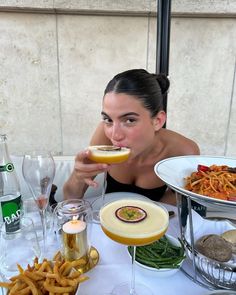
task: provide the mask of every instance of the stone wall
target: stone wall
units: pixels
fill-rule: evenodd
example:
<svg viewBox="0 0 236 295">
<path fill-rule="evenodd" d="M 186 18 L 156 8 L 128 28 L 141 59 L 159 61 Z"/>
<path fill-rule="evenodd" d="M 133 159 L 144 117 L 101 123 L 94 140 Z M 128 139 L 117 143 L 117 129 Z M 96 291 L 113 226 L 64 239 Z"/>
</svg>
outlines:
<svg viewBox="0 0 236 295">
<path fill-rule="evenodd" d="M 104 89 L 108 81 L 118 72 L 132 68 L 145 68 L 150 72 L 155 72 L 156 44 L 156 1 L 150 0 L 117 1 L 101 0 L 87 1 L 83 0 L 12 0 L 0 1 L 0 63 L 1 67 L 0 84 L 0 132 L 8 134 L 10 152 L 16 154 L 23 154 L 27 149 L 48 148 L 56 155 L 72 155 L 88 145 L 91 134 L 100 119 L 101 103 Z M 203 154 L 236 156 L 236 88 L 235 84 L 236 52 L 236 0 L 172 0 L 172 12 L 169 75 L 170 73 L 171 87 L 168 97 L 168 114 L 167 127 L 194 139 L 200 146 Z"/>
</svg>

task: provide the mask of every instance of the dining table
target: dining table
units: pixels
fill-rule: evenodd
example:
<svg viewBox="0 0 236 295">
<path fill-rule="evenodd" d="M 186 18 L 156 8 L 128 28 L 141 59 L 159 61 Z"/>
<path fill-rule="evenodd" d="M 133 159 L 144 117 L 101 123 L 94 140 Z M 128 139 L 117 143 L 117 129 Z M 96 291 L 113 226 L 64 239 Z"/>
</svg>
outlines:
<svg viewBox="0 0 236 295">
<path fill-rule="evenodd" d="M 76 295 L 112 295 L 112 290 L 115 285 L 125 282 L 130 281 L 131 277 L 131 258 L 128 252 L 127 246 L 115 242 L 105 235 L 99 223 L 94 222 L 92 225 L 90 235 L 90 240 L 91 246 L 95 248 L 99 254 L 98 263 L 84 275 L 88 276 L 88 278 L 85 282 L 81 283 Z M 152 295 L 180 295 L 184 294 L 199 295 L 208 295 L 210 291 L 211 287 L 207 288 L 195 282 L 191 279 L 180 269 L 175 273 L 170 276 L 160 276 L 158 272 L 153 272 L 147 271 L 143 268 L 135 264 L 135 282 L 143 284 L 149 287 L 152 291 Z M 169 225 L 166 233 L 175 237 L 180 238 L 180 231 L 178 213 L 177 207 L 168 204 L 160 203 L 162 205 L 169 211 L 174 211 L 174 215 L 169 220 Z M 55 253 L 59 250 L 59 245 L 56 237 L 53 233 L 53 231 L 49 231 L 48 240 L 47 258 L 52 258 Z M 188 262 L 184 268 L 185 272 L 192 274 L 193 272 L 192 262 L 187 258 Z M 123 295 L 127 294 L 119 294 Z"/>
<path fill-rule="evenodd" d="M 99 253 L 99 261 L 97 265 L 85 274 L 90 278 L 81 284 L 79 290 L 76 295 L 106 295 L 111 294 L 114 285 L 129 281 L 131 277 L 131 259 L 128 253 L 127 246 L 117 243 L 106 236 L 103 232 L 99 224 L 94 223 L 92 227 L 91 238 L 91 245 L 96 248 Z M 145 272 L 145 269 L 135 266 L 135 281 L 148 286 L 152 291 L 153 295 L 180 295 L 184 294 L 199 295 L 206 295 L 211 291 L 206 288 L 201 286 L 187 277 L 180 269 L 173 275 L 165 277 L 160 277 L 157 272 L 150 273 L 149 271 Z M 179 225 L 176 207 L 170 205 L 162 204 L 169 210 L 174 211 L 175 213 L 174 217 L 170 218 L 169 225 L 167 233 L 175 237 L 180 237 Z M 190 262 L 189 268 L 189 272 L 192 271 Z"/>
</svg>

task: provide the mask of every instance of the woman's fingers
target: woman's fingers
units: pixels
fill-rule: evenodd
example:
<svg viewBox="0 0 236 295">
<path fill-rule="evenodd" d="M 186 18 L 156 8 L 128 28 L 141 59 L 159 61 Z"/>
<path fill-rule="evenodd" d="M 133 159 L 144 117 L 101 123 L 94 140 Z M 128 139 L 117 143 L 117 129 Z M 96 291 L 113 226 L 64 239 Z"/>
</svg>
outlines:
<svg viewBox="0 0 236 295">
<path fill-rule="evenodd" d="M 90 151 L 89 150 L 85 150 L 80 152 L 76 155 L 75 160 L 75 162 L 80 161 L 82 161 L 88 158 L 90 153 Z"/>
<path fill-rule="evenodd" d="M 85 178 L 84 180 L 87 185 L 92 187 L 97 188 L 99 186 L 98 183 L 91 178 Z"/>
<path fill-rule="evenodd" d="M 92 179 L 98 174 L 107 171 L 109 165 L 100 163 L 95 163 L 89 160 L 88 156 L 89 156 L 90 151 L 86 150 L 81 152 L 76 156 L 75 161 L 74 169 L 74 173 L 78 179 L 83 180 L 86 184 L 90 186 L 97 187 L 98 183 Z"/>
<path fill-rule="evenodd" d="M 96 175 L 97 174 L 105 171 L 108 167 L 108 164 L 96 163 L 88 159 L 90 151 L 89 150 L 85 150 L 78 154 L 75 159 L 75 164 L 74 168 L 78 171 L 80 171 L 86 173 L 92 173 Z"/>
</svg>

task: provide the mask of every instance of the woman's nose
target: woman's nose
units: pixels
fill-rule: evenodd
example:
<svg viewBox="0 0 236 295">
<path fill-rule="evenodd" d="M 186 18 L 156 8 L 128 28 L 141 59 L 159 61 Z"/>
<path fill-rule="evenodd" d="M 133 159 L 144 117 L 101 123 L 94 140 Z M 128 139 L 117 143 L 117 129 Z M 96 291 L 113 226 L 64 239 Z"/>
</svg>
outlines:
<svg viewBox="0 0 236 295">
<path fill-rule="evenodd" d="M 117 141 L 119 141 L 123 139 L 124 135 L 120 127 L 118 126 L 113 126 L 112 131 L 112 140 Z"/>
</svg>

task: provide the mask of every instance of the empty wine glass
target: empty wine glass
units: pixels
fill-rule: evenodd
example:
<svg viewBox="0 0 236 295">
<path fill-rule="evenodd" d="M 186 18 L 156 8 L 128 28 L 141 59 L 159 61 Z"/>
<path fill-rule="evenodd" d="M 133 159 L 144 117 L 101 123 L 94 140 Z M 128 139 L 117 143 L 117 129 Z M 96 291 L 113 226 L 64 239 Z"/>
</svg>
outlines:
<svg viewBox="0 0 236 295">
<path fill-rule="evenodd" d="M 51 189 L 53 181 L 55 174 L 55 165 L 54 160 L 50 152 L 46 151 L 35 151 L 28 153 L 24 156 L 22 170 L 24 178 L 31 192 L 38 207 L 41 219 L 43 232 L 43 251 L 45 254 L 46 236 L 46 210 L 48 203 Z"/>
</svg>

